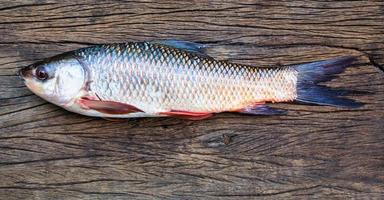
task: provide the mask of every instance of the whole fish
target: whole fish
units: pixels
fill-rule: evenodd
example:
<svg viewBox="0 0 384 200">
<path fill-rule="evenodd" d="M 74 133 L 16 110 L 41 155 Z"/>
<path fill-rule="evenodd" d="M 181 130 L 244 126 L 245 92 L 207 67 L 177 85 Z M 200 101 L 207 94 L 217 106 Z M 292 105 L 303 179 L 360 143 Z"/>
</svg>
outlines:
<svg viewBox="0 0 384 200">
<path fill-rule="evenodd" d="M 354 108 L 363 105 L 356 101 L 339 97 L 340 91 L 317 85 L 318 83 L 331 80 L 335 74 L 340 73 L 355 60 L 355 57 L 347 56 L 329 60 L 283 67 L 257 67 L 216 60 L 204 53 L 204 45 L 185 41 L 171 40 L 98 45 L 80 49 L 55 56 L 41 61 L 21 69 L 19 73 L 29 89 L 42 98 L 75 113 L 91 116 L 111 118 L 148 117 L 170 116 L 195 120 L 207 118 L 213 113 L 226 112 L 236 112 L 257 115 L 268 115 L 285 114 L 284 110 L 274 109 L 264 104 L 272 102 L 289 102 L 293 101 L 312 104 Z"/>
</svg>

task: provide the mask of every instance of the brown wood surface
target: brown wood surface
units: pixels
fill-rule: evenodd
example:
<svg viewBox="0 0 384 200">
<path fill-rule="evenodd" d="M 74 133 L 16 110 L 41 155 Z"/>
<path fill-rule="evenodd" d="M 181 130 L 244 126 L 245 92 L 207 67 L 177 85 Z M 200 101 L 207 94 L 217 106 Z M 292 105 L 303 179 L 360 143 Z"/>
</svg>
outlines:
<svg viewBox="0 0 384 200">
<path fill-rule="evenodd" d="M 0 199 L 218 199 L 286 199 L 329 198 L 384 199 L 384 76 L 382 71 L 384 62 L 384 1 L 344 1 L 330 2 L 288 1 L 284 2 L 270 1 L 106 1 L 20 1 L 0 1 Z M 208 44 L 210 55 L 219 59 L 260 66 L 306 62 L 346 55 L 359 56 L 359 61 L 337 79 L 326 84 L 333 86 L 369 92 L 369 94 L 349 96 L 365 103 L 364 107 L 354 110 L 329 107 L 281 104 L 275 106 L 291 110 L 287 116 L 260 117 L 244 116 L 228 113 L 216 115 L 204 121 L 190 121 L 169 118 L 143 119 L 133 119 L 121 122 L 114 122 L 74 114 L 48 103 L 32 94 L 15 74 L 19 68 L 49 56 L 93 44 L 104 43 L 148 40 L 161 38 L 176 38 Z"/>
</svg>

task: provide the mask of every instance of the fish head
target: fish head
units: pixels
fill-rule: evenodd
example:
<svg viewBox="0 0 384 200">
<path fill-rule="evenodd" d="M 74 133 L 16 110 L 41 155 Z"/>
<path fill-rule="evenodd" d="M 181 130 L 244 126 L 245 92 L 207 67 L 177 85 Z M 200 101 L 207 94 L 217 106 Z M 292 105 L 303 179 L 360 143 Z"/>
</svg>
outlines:
<svg viewBox="0 0 384 200">
<path fill-rule="evenodd" d="M 60 106 L 66 105 L 74 101 L 81 93 L 86 83 L 86 71 L 77 58 L 71 55 L 61 55 L 46 59 L 23 68 L 18 72 L 19 76 L 24 80 L 27 87 L 37 95 L 50 102 Z"/>
</svg>

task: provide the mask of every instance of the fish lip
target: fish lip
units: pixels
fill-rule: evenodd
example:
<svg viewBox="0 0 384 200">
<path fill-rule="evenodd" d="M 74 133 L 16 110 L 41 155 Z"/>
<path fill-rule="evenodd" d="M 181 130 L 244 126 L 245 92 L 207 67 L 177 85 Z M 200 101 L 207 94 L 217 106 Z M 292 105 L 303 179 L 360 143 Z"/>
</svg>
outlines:
<svg viewBox="0 0 384 200">
<path fill-rule="evenodd" d="M 17 76 L 19 76 L 19 78 L 23 79 L 21 72 L 21 69 L 19 69 L 16 73 Z"/>
<path fill-rule="evenodd" d="M 22 68 L 19 71 L 18 69 L 17 75 L 22 79 L 24 79 L 28 77 L 32 77 L 32 66 L 28 65 L 30 66 L 26 66 Z"/>
</svg>

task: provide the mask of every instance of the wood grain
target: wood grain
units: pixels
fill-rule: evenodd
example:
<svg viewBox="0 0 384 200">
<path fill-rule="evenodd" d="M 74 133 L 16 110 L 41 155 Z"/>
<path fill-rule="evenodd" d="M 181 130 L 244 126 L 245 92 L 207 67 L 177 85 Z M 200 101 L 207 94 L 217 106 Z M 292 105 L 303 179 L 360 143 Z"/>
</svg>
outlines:
<svg viewBox="0 0 384 200">
<path fill-rule="evenodd" d="M 384 195 L 384 84 L 383 78 L 384 50 L 384 1 L 293 1 L 169 1 L 84 1 L 77 3 L 70 1 L 0 1 L 0 199 L 224 199 L 305 199 L 309 198 L 356 199 L 382 199 Z M 32 94 L 15 74 L 19 68 L 49 56 L 93 44 L 104 43 L 148 40 L 161 38 L 173 38 L 194 41 L 210 45 L 209 53 L 216 58 L 260 66 L 306 62 L 346 55 L 359 56 L 359 61 L 339 78 L 326 84 L 333 86 L 368 92 L 369 94 L 349 96 L 366 104 L 363 108 L 353 110 L 316 106 L 281 104 L 275 106 L 291 110 L 287 116 L 260 117 L 244 116 L 233 114 L 219 114 L 212 118 L 201 121 L 188 121 L 170 118 L 154 119 L 134 119 L 123 122 L 114 122 L 77 115 L 50 104 Z"/>
</svg>

